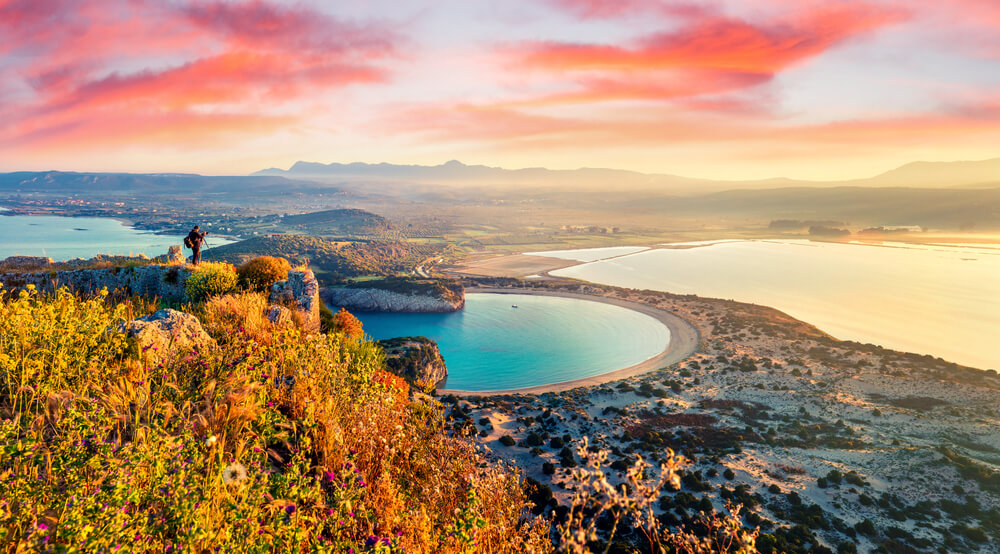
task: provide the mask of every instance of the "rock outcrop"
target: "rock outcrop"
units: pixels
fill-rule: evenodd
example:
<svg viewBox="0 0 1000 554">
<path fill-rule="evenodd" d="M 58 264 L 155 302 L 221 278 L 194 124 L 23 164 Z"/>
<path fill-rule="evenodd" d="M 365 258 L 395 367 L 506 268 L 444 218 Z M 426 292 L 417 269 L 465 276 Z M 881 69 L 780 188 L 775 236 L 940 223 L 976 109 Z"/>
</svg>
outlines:
<svg viewBox="0 0 1000 554">
<path fill-rule="evenodd" d="M 377 342 L 386 353 L 386 366 L 393 372 L 419 388 L 426 388 L 430 386 L 442 386 L 447 379 L 448 373 L 445 362 L 436 343 L 425 337 L 398 337 Z"/>
<path fill-rule="evenodd" d="M 273 284 L 269 299 L 270 303 L 288 306 L 303 316 L 303 329 L 309 333 L 319 332 L 320 327 L 319 304 L 319 284 L 312 270 L 293 270 L 288 273 L 288 279 L 284 281 L 278 281 Z"/>
<path fill-rule="evenodd" d="M 185 282 L 190 275 L 190 268 L 183 266 L 144 265 L 142 266 L 116 267 L 101 269 L 86 269 L 55 271 L 36 273 L 10 273 L 0 274 L 0 279 L 5 289 L 16 290 L 30 284 L 42 291 L 51 292 L 59 288 L 64 287 L 77 294 L 94 294 L 105 288 L 131 295 L 155 296 L 168 301 L 186 301 Z"/>
<path fill-rule="evenodd" d="M 343 307 L 350 311 L 369 312 L 439 313 L 455 312 L 464 306 L 464 294 L 453 298 L 446 298 L 431 292 L 415 292 L 411 293 L 392 291 L 376 288 L 345 288 L 326 288 L 321 293 L 324 301 L 332 307 Z"/>
<path fill-rule="evenodd" d="M 278 305 L 271 305 L 267 308 L 266 316 L 269 322 L 275 325 L 284 325 L 290 323 L 292 320 L 292 311 L 285 307 Z"/>
<path fill-rule="evenodd" d="M 53 263 L 53 259 L 50 257 L 28 256 L 9 256 L 1 263 L 4 265 L 11 268 L 30 267 L 41 267 L 49 265 Z"/>
<path fill-rule="evenodd" d="M 169 264 L 183 264 L 187 261 L 180 245 L 169 246 L 167 254 L 161 255 L 154 258 L 154 261 Z"/>
<path fill-rule="evenodd" d="M 156 363 L 169 353 L 188 350 L 209 348 L 215 345 L 215 341 L 205 331 L 197 318 L 193 315 L 170 309 L 162 309 L 148 316 L 136 319 L 121 325 L 118 330 L 134 340 L 148 363 Z"/>
</svg>

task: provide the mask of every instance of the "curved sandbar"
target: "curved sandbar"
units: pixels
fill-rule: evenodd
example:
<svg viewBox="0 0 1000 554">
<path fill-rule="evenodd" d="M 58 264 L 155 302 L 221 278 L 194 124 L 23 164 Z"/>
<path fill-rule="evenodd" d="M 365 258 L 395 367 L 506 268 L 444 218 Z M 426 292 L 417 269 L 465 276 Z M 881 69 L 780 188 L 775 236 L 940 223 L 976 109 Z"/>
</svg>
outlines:
<svg viewBox="0 0 1000 554">
<path fill-rule="evenodd" d="M 552 296 L 607 303 L 639 312 L 652 317 L 666 326 L 670 333 L 670 339 L 666 349 L 659 354 L 632 366 L 589 377 L 535 386 L 504 390 L 474 391 L 447 389 L 439 389 L 437 394 L 452 394 L 462 396 L 487 396 L 505 394 L 536 394 L 565 391 L 576 388 L 601 384 L 638 375 L 676 363 L 687 358 L 696 351 L 700 342 L 700 335 L 696 328 L 685 320 L 670 312 L 645 304 L 614 298 L 560 291 L 529 289 L 516 289 L 471 287 L 466 289 L 467 293 L 515 294 L 542 296 Z"/>
</svg>

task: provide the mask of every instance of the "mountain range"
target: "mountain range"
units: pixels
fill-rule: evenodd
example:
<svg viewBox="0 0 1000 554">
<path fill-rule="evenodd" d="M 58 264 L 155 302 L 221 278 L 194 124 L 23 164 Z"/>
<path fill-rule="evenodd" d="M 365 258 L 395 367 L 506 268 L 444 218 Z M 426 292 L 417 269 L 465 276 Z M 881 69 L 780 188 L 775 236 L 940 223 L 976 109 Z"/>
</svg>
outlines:
<svg viewBox="0 0 1000 554">
<path fill-rule="evenodd" d="M 366 181 L 371 182 L 407 182 L 426 185 L 534 186 L 553 187 L 599 188 L 613 190 L 662 189 L 676 193 L 705 192 L 738 189 L 769 189 L 773 188 L 855 186 L 863 187 L 972 188 L 1000 187 L 1000 157 L 991 160 L 944 162 L 913 162 L 870 178 L 844 181 L 810 181 L 779 178 L 761 180 L 735 181 L 700 179 L 668 174 L 648 174 L 625 170 L 586 168 L 571 170 L 554 170 L 542 168 L 508 169 L 479 165 L 467 165 L 455 160 L 437 166 L 354 163 L 322 163 L 299 161 L 286 170 L 271 168 L 253 173 L 257 177 L 282 177 L 328 182 Z"/>
</svg>

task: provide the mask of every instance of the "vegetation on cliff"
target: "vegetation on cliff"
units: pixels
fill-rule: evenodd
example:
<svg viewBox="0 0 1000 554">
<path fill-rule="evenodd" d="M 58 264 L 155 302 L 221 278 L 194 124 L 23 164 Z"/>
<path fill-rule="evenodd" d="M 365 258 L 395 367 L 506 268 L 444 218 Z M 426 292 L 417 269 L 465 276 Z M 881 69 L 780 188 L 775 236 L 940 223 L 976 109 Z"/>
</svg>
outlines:
<svg viewBox="0 0 1000 554">
<path fill-rule="evenodd" d="M 418 279 L 403 277 L 388 277 L 351 282 L 346 285 L 347 288 L 354 288 L 377 289 L 407 295 L 419 295 L 436 297 L 451 303 L 461 303 L 464 299 L 464 288 L 460 282 L 452 280 L 432 279 Z"/>
<path fill-rule="evenodd" d="M 445 362 L 436 343 L 432 340 L 425 337 L 399 337 L 377 341 L 386 354 L 386 366 L 391 372 L 404 378 L 411 384 L 422 390 L 433 390 L 435 386 L 445 380 L 447 376 L 447 371 Z"/>
</svg>

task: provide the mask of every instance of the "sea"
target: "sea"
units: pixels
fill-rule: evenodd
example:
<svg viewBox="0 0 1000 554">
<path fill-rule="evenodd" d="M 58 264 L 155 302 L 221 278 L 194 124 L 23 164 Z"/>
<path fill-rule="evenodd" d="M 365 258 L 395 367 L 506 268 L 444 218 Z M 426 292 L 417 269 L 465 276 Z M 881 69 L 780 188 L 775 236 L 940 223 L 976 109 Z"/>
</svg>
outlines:
<svg viewBox="0 0 1000 554">
<path fill-rule="evenodd" d="M 902 351 L 927 354 L 960 364 L 985 369 L 1000 369 L 1000 244 L 915 245 L 900 243 L 831 243 L 802 240 L 733 240 L 676 244 L 595 260 L 589 251 L 535 252 L 540 255 L 588 262 L 549 273 L 553 275 L 630 288 L 647 289 L 741 301 L 774 307 L 812 325 L 837 338 L 875 344 Z"/>
<path fill-rule="evenodd" d="M 666 326 L 652 317 L 626 308 L 599 302 L 567 298 L 508 294 L 473 293 L 467 295 L 464 309 L 454 313 L 439 314 L 357 313 L 367 335 L 374 339 L 408 336 L 425 336 L 437 342 L 449 372 L 445 388 L 463 390 L 499 390 L 548 384 L 594 376 L 640 363 L 661 353 L 669 343 L 670 333 Z"/>
<path fill-rule="evenodd" d="M 59 262 L 74 258 L 90 258 L 97 254 L 122 255 L 134 255 L 143 254 L 153 257 L 166 253 L 169 246 L 182 244 L 184 235 L 161 235 L 148 231 L 136 229 L 117 220 L 108 218 L 46 216 L 0 216 L 0 260 L 13 255 L 48 256 Z M 209 251 L 203 251 L 203 258 L 210 260 L 210 248 L 233 242 L 209 235 Z"/>
</svg>

